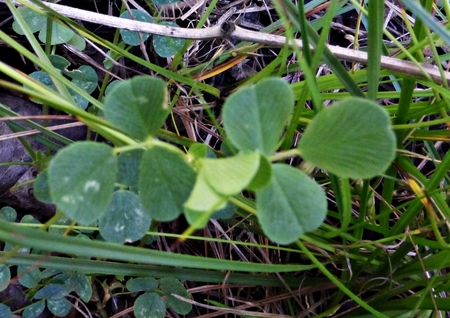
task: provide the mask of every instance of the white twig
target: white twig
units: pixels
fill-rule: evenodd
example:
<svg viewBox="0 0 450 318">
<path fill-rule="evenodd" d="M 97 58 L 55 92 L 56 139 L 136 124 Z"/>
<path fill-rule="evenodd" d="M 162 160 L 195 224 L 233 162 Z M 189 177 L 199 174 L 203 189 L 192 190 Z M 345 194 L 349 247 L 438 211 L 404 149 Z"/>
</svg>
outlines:
<svg viewBox="0 0 450 318">
<path fill-rule="evenodd" d="M 67 17 L 79 20 L 122 29 L 172 37 L 199 40 L 207 40 L 228 37 L 243 41 L 248 41 L 267 45 L 273 47 L 283 47 L 286 43 L 286 37 L 253 31 L 238 27 L 233 24 L 228 22 L 212 27 L 200 29 L 194 29 L 180 28 L 120 18 L 101 14 L 93 12 L 74 8 L 53 3 L 46 2 L 42 7 L 47 6 L 57 12 Z M 450 72 L 444 72 L 445 79 L 443 79 L 437 67 L 432 67 L 425 65 L 418 66 L 412 62 L 390 57 L 381 56 L 381 68 L 400 74 L 410 76 L 416 76 L 422 78 L 429 76 L 434 81 L 440 84 L 444 81 L 450 82 Z M 367 65 L 368 60 L 368 56 L 366 52 L 339 47 L 337 46 L 327 45 L 328 49 L 339 59 L 351 62 L 364 64 Z M 295 40 L 291 45 L 303 46 L 302 40 Z M 11 1 L 17 5 L 18 1 Z M 8 0 L 0 0 L 0 2 L 5 2 Z"/>
</svg>

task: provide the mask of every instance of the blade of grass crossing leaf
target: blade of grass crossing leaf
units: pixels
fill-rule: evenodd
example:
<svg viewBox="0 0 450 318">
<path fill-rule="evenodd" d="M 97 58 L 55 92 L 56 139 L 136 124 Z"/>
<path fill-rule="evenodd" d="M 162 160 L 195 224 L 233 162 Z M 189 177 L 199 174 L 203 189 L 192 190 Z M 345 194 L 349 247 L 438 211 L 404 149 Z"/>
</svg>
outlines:
<svg viewBox="0 0 450 318">
<path fill-rule="evenodd" d="M 369 18 L 368 35 L 368 98 L 376 101 L 379 84 L 380 72 L 380 64 L 382 49 L 383 28 L 384 12 L 384 0 L 370 0 L 368 4 L 369 8 L 369 13 L 368 20 Z"/>
<path fill-rule="evenodd" d="M 215 283 L 222 283 L 227 276 L 227 283 L 254 284 L 265 286 L 283 287 L 278 277 L 263 275 L 251 275 L 239 273 L 232 273 L 229 276 L 222 272 L 213 270 L 209 271 L 194 269 L 184 269 L 180 272 L 179 268 L 155 266 L 146 264 L 123 263 L 101 260 L 88 260 L 81 258 L 47 257 L 43 257 L 42 255 L 18 254 L 5 259 L 6 252 L 0 252 L 0 258 L 8 265 L 20 265 L 29 267 L 39 265 L 39 267 L 71 271 L 75 269 L 79 272 L 84 273 L 94 273 L 104 275 L 151 277 L 159 278 L 162 277 L 173 277 L 182 280 Z M 302 280 L 291 277 L 283 277 L 284 281 L 291 287 L 298 287 Z"/>
<path fill-rule="evenodd" d="M 210 269 L 230 271 L 259 272 L 281 272 L 300 271 L 314 268 L 314 265 L 278 265 L 254 263 L 250 266 L 245 262 L 225 260 L 170 253 L 131 246 L 127 246 L 98 241 L 88 241 L 73 237 L 64 236 L 60 235 L 27 228 L 3 221 L 0 221 L 0 240 L 6 242 L 22 246 L 63 253 L 89 257 L 93 257 L 124 261 L 132 260 L 137 263 L 183 267 L 186 268 Z"/>
<path fill-rule="evenodd" d="M 0 30 L 0 39 L 2 40 L 13 48 L 18 52 L 23 55 L 29 60 L 38 66 L 44 71 L 46 72 L 58 81 L 62 83 L 64 87 L 68 87 L 72 90 L 78 94 L 82 96 L 98 108 L 102 109 L 102 104 L 94 98 L 88 94 L 81 88 L 74 84 L 58 72 L 51 64 L 47 64 L 43 62 L 36 56 L 10 37 Z M 70 101 L 72 105 L 76 105 L 71 95 L 70 98 L 66 99 L 66 103 Z M 22 84 L 24 84 L 24 81 L 17 80 Z M 22 77 L 26 76 L 21 74 Z"/>
<path fill-rule="evenodd" d="M 37 60 L 41 63 L 37 63 L 38 65 L 41 64 L 42 69 L 50 68 L 54 71 L 54 68 L 48 58 L 46 52 L 44 52 L 31 31 L 22 16 L 11 2 L 12 1 L 7 1 L 6 3 L 14 17 L 22 29 L 28 41 L 39 58 Z M 55 86 L 58 90 L 61 95 L 66 99 L 74 103 L 73 99 L 65 85 L 62 85 L 59 77 L 63 76 L 56 76 L 50 73 L 53 82 Z M 18 51 L 22 53 L 27 50 L 24 47 L 20 47 L 23 49 Z M 47 20 L 50 21 L 50 19 Z"/>
<path fill-rule="evenodd" d="M 64 111 L 77 117 L 81 121 L 111 141 L 121 144 L 126 144 L 130 145 L 136 143 L 134 140 L 117 131 L 117 130 L 109 127 L 113 126 L 105 120 L 97 116 L 91 114 L 65 100 L 47 87 L 41 83 L 35 82 L 0 61 L 0 70 L 14 79 L 30 87 L 33 87 L 34 91 L 15 84 L 6 84 L 9 82 L 0 81 L 0 86 L 4 86 L 12 88 L 16 91 L 21 92 L 28 96 L 38 99 L 59 110 Z"/>
<path fill-rule="evenodd" d="M 169 79 L 172 79 L 190 86 L 200 89 L 213 95 L 214 96 L 219 96 L 220 94 L 219 90 L 211 86 L 183 76 L 152 63 L 150 63 L 123 49 L 102 38 L 94 33 L 82 27 L 72 20 L 58 13 L 51 8 L 45 7 L 43 10 L 50 13 L 68 24 L 75 29 L 81 36 L 100 44 L 111 50 L 119 53 L 123 56 L 156 72 Z M 86 97 L 83 94 L 83 90 L 79 89 L 75 84 L 74 87 L 70 86 L 69 87 L 79 94 L 86 98 L 98 108 L 102 109 L 102 104 L 100 103 L 89 95 Z M 40 2 L 32 0 L 33 3 L 40 5 Z"/>
</svg>

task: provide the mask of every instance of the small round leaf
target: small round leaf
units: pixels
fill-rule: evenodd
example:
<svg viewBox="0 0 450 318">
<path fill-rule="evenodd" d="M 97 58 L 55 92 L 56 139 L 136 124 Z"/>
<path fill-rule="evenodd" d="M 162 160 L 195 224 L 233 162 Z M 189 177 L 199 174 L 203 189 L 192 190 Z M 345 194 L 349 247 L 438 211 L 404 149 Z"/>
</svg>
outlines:
<svg viewBox="0 0 450 318">
<path fill-rule="evenodd" d="M 41 300 L 26 307 L 22 315 L 23 318 L 33 318 L 37 317 L 44 311 L 45 307 L 45 301 L 43 300 Z"/>
<path fill-rule="evenodd" d="M 29 8 L 25 7 L 16 8 L 30 29 L 32 33 L 34 33 L 42 29 L 46 24 L 46 22 L 47 18 L 43 15 L 40 14 Z M 25 35 L 22 29 L 17 21 L 14 21 L 12 25 L 13 28 L 15 32 L 21 35 Z"/>
<path fill-rule="evenodd" d="M 33 185 L 33 189 L 34 189 L 33 193 L 36 199 L 40 201 L 40 202 L 52 204 L 51 199 L 50 190 L 48 182 L 48 170 L 43 170 L 45 171 L 40 172 L 35 181 Z"/>
<path fill-rule="evenodd" d="M 160 287 L 166 296 L 167 297 L 167 301 L 170 307 L 176 312 L 181 315 L 185 315 L 189 313 L 192 309 L 192 305 L 177 298 L 172 295 L 174 294 L 178 295 L 184 298 L 190 299 L 190 295 L 181 283 L 180 281 L 172 277 L 169 277 L 160 279 Z"/>
<path fill-rule="evenodd" d="M 263 154 L 270 155 L 277 149 L 277 144 L 283 131 L 285 125 L 293 109 L 294 100 L 292 92 L 288 84 L 281 79 L 275 78 L 270 78 L 260 82 L 253 86 L 246 87 L 229 96 L 226 101 L 223 108 L 223 123 L 228 136 L 236 147 L 240 150 L 259 151 Z"/>
<path fill-rule="evenodd" d="M 120 18 L 129 19 L 133 19 L 137 21 L 140 21 L 152 23 L 154 19 L 150 15 L 144 12 L 135 9 L 131 9 L 131 14 L 127 11 L 121 14 Z M 136 46 L 140 44 L 139 36 L 137 31 L 132 31 L 124 29 L 120 29 L 120 33 L 124 42 L 132 46 Z M 148 39 L 151 34 L 145 33 L 141 33 L 142 40 L 145 41 Z"/>
<path fill-rule="evenodd" d="M 60 299 L 60 298 L 65 296 L 70 293 L 70 290 L 68 290 L 66 285 L 62 284 L 48 283 L 50 284 L 45 285 L 43 288 L 36 292 L 34 296 L 35 299 Z"/>
<path fill-rule="evenodd" d="M 51 162 L 48 171 L 50 189 L 52 200 L 67 216 L 76 221 L 83 224 L 88 224 L 93 222 L 101 216 L 106 210 L 112 197 L 117 170 L 117 159 L 113 154 L 112 148 L 105 144 L 90 142 L 79 142 L 73 144 L 59 152 Z"/>
<path fill-rule="evenodd" d="M 13 314 L 8 306 L 0 303 L 0 317 L 5 318 L 9 318 L 13 317 Z"/>
<path fill-rule="evenodd" d="M 117 182 L 134 190 L 138 190 L 139 176 L 139 168 L 144 150 L 142 149 L 134 149 L 134 150 L 123 152 L 118 155 L 118 169 Z"/>
<path fill-rule="evenodd" d="M 41 280 L 39 268 L 30 268 L 29 266 L 25 266 L 21 265 L 22 266 L 18 266 L 18 270 L 17 271 L 19 279 L 19 283 L 23 286 L 27 288 L 33 288 L 37 286 Z"/>
<path fill-rule="evenodd" d="M 11 277 L 9 266 L 7 266 L 3 264 L 1 264 L 0 267 L 0 291 L 2 291 L 6 289 L 9 285 Z"/>
<path fill-rule="evenodd" d="M 8 207 L 4 207 L 0 209 L 0 220 L 8 222 L 14 223 L 17 217 L 17 213 L 14 208 Z"/>
<path fill-rule="evenodd" d="M 158 78 L 147 76 L 138 76 L 128 80 L 124 81 L 116 85 L 106 97 L 104 111 L 106 119 L 132 137 L 141 140 L 145 140 L 157 130 L 161 128 L 170 112 L 170 108 L 167 102 L 167 92 L 164 81 Z"/>
<path fill-rule="evenodd" d="M 51 32 L 50 45 L 54 45 L 61 44 L 68 42 L 75 34 L 73 30 L 66 26 L 55 22 L 52 22 L 52 28 Z M 42 43 L 46 43 L 47 32 L 47 28 L 43 27 L 39 33 L 38 37 L 39 39 Z"/>
<path fill-rule="evenodd" d="M 187 201 L 184 205 L 185 216 L 188 222 L 196 229 L 203 228 L 207 223 L 213 212 L 220 210 L 226 207 L 227 200 L 227 196 L 217 193 L 206 180 L 203 171 L 200 171 L 193 189 Z"/>
<path fill-rule="evenodd" d="M 134 313 L 137 318 L 165 318 L 166 307 L 164 302 L 158 294 L 152 293 L 144 293 L 135 300 L 134 307 Z"/>
<path fill-rule="evenodd" d="M 50 311 L 51 312 L 56 316 L 60 317 L 64 317 L 67 316 L 70 311 L 72 306 L 71 302 L 64 298 L 59 298 L 57 299 L 47 299 L 47 306 Z"/>
<path fill-rule="evenodd" d="M 145 152 L 141 161 L 139 181 L 140 197 L 143 206 L 150 214 L 151 218 L 160 221 L 170 221 L 178 217 L 183 212 L 183 205 L 187 200 L 194 185 L 196 175 L 194 170 L 187 162 L 183 153 L 171 146 L 165 145 L 159 145 L 152 147 Z"/>
<path fill-rule="evenodd" d="M 149 277 L 139 277 L 137 278 L 133 278 L 128 280 L 126 284 L 126 288 L 131 292 L 152 292 L 158 287 L 158 283 L 155 278 Z"/>
<path fill-rule="evenodd" d="M 218 159 L 205 159 L 201 160 L 201 170 L 206 180 L 214 191 L 221 195 L 228 196 L 238 194 L 248 186 L 254 178 L 258 170 L 260 162 L 260 154 L 256 152 L 250 153 L 240 153 L 233 157 Z"/>
<path fill-rule="evenodd" d="M 99 228 L 102 236 L 106 241 L 122 244 L 125 242 L 130 243 L 142 238 L 149 229 L 151 220 L 148 214 L 142 206 L 137 195 L 129 191 L 121 190 L 114 192 L 112 200 L 105 214 L 99 219 Z"/>
<path fill-rule="evenodd" d="M 327 209 L 327 202 L 325 193 L 319 185 L 299 170 L 284 164 L 275 164 L 273 167 L 273 173 L 272 178 L 267 186 L 256 192 L 256 204 L 258 212 L 258 218 L 265 234 L 273 241 L 280 244 L 288 244 L 293 242 L 303 234 L 316 229 L 323 221 L 326 215 Z"/>
<path fill-rule="evenodd" d="M 180 2 L 180 0 L 154 0 L 152 1 L 154 5 L 161 6 L 172 4 Z"/>
<path fill-rule="evenodd" d="M 185 39 L 158 35 L 153 35 L 153 46 L 155 50 L 158 55 L 164 58 L 173 56 L 184 47 L 185 43 Z M 176 23 L 170 22 L 164 22 L 161 24 L 173 27 L 180 27 Z"/>
<path fill-rule="evenodd" d="M 85 275 L 78 272 L 76 272 L 73 276 L 74 289 L 75 291 L 80 297 L 83 301 L 87 303 L 91 299 L 92 295 L 92 285 L 90 280 L 88 276 Z"/>
<path fill-rule="evenodd" d="M 352 98 L 337 103 L 323 110 L 314 117 L 312 121 L 307 127 L 299 143 L 299 148 L 304 159 L 320 168 L 342 177 L 357 179 L 368 179 L 383 173 L 394 159 L 396 143 L 395 135 L 391 128 L 390 120 L 386 111 L 374 102 L 365 99 Z"/>
</svg>

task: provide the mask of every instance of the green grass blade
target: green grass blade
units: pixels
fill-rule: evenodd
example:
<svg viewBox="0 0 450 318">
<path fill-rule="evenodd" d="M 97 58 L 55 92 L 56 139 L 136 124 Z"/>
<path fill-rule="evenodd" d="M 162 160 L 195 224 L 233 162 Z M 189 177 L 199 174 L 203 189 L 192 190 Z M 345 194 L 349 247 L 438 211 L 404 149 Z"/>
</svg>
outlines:
<svg viewBox="0 0 450 318">
<path fill-rule="evenodd" d="M 315 268 L 315 265 L 277 265 L 253 263 L 250 265 L 244 262 L 216 259 L 157 251 L 130 246 L 125 246 L 111 243 L 96 241 L 87 241 L 72 237 L 63 236 L 38 230 L 26 228 L 13 224 L 4 221 L 0 221 L 0 241 L 2 241 L 21 246 L 25 246 L 35 248 L 46 251 L 51 251 L 88 257 L 100 258 L 123 261 L 132 261 L 136 263 L 169 266 L 173 266 L 186 268 L 209 269 L 231 271 L 258 272 L 282 272 L 301 271 Z"/>
<path fill-rule="evenodd" d="M 376 100 L 379 85 L 381 57 L 382 51 L 383 26 L 384 14 L 384 0 L 371 0 L 368 5 L 369 7 L 369 13 L 368 18 L 369 22 L 368 31 L 368 66 L 367 64 L 368 72 L 368 98 L 372 100 Z"/>
</svg>

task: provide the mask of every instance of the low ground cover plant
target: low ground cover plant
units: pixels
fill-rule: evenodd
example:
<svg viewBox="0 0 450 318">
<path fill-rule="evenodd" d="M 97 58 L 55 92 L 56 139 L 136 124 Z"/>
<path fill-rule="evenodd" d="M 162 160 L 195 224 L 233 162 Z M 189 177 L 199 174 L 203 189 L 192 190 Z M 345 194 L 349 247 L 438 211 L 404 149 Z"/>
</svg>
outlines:
<svg viewBox="0 0 450 318">
<path fill-rule="evenodd" d="M 58 4 L 45 6 L 39 1 L 3 1 L 12 19 L 6 33 L 0 29 L 0 39 L 36 67 L 26 74 L 0 57 L 1 87 L 42 105 L 42 116 L 23 116 L 0 103 L 0 114 L 11 133 L 4 138 L 19 138 L 29 155 L 28 162 L 3 162 L 1 169 L 26 164 L 38 171 L 30 181 L 18 181 L 7 193 L 33 183 L 31 195 L 56 211 L 45 217 L 16 206 L 3 206 L 0 211 L 0 239 L 1 243 L 0 288 L 6 295 L 0 307 L 2 318 L 18 314 L 26 317 L 83 315 L 105 317 L 128 315 L 143 317 L 233 315 L 263 317 L 373 317 L 444 317 L 450 309 L 448 299 L 448 189 L 450 158 L 448 150 L 449 73 L 445 69 L 450 38 L 444 25 L 449 3 L 416 3 L 316 1 L 307 4 L 278 1 L 241 12 L 243 19 L 224 20 L 217 18 L 227 7 L 213 0 L 198 14 L 199 7 L 173 1 L 128 3 L 117 1 L 117 20 Z M 58 116 L 78 121 L 89 129 L 85 140 L 65 140 L 45 121 Z M 110 36 L 100 36 L 78 20 L 114 26 Z M 346 34 L 353 47 L 345 50 L 326 43 L 337 38 L 335 28 Z M 342 26 L 338 21 L 351 12 L 358 19 L 354 27 Z M 271 22 L 262 23 L 246 14 L 263 11 Z M 89 56 L 86 44 L 102 53 L 99 62 Z M 29 140 L 38 140 L 46 150 L 34 150 Z M 10 32 L 23 36 L 22 45 Z M 22 132 L 31 131 L 36 134 L 25 138 Z M 23 301 L 13 305 L 14 297 Z"/>
</svg>

